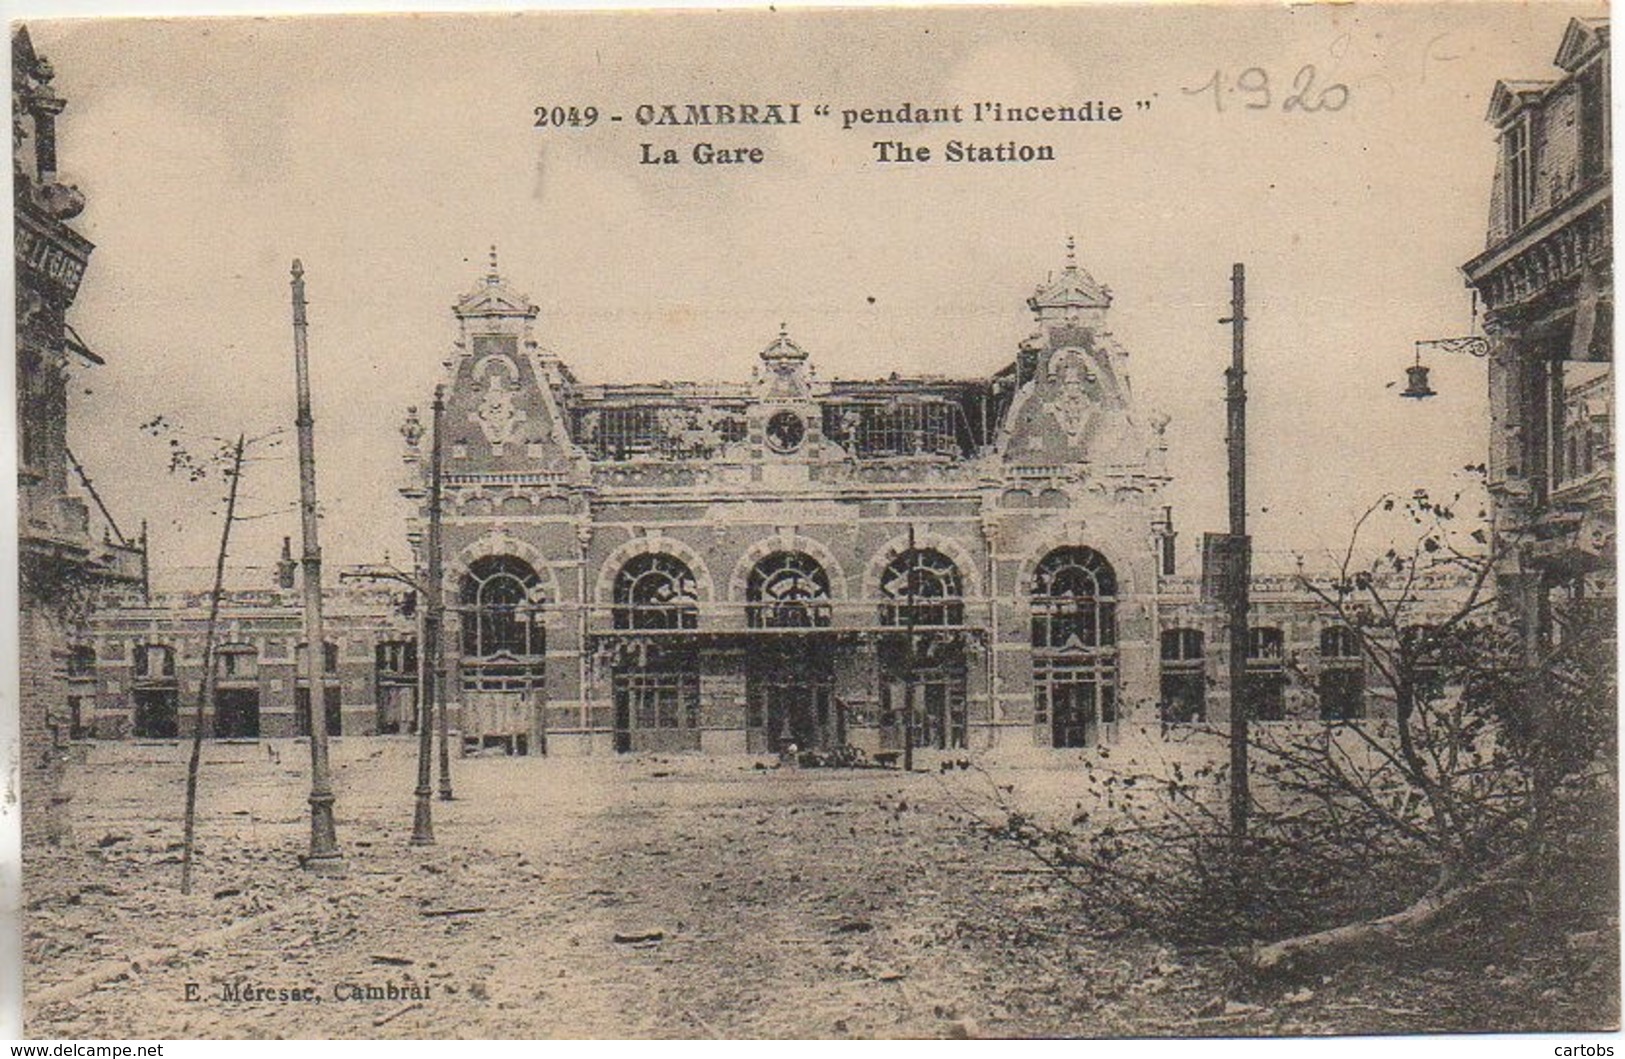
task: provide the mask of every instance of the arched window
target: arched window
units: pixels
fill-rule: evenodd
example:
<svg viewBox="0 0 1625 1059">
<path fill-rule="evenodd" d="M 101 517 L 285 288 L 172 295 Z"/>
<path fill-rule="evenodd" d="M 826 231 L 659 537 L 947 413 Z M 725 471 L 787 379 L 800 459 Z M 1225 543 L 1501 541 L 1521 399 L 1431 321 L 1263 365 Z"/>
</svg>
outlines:
<svg viewBox="0 0 1625 1059">
<path fill-rule="evenodd" d="M 544 653 L 544 635 L 540 609 L 544 600 L 539 577 L 530 565 L 512 556 L 491 556 L 475 561 L 463 579 L 460 594 L 462 618 L 462 653 L 467 658 L 517 657 L 538 657 Z"/>
<path fill-rule="evenodd" d="M 747 584 L 747 620 L 751 628 L 793 628 L 828 627 L 831 619 L 829 579 L 821 565 L 804 552 L 775 552 L 752 567 Z"/>
<path fill-rule="evenodd" d="M 880 590 L 885 600 L 880 607 L 880 624 L 891 626 L 957 626 L 963 624 L 964 610 L 961 575 L 952 560 L 935 549 L 914 549 L 903 553 L 887 564 L 880 581 Z"/>
<path fill-rule="evenodd" d="M 1105 558 L 1090 548 L 1070 547 L 1052 551 L 1039 565 L 1034 574 L 1032 643 L 1035 648 L 1064 650 L 1109 647 L 1115 644 L 1115 599 L 1117 592 L 1115 573 Z"/>
<path fill-rule="evenodd" d="M 1164 629 L 1161 634 L 1161 697 L 1162 719 L 1165 723 L 1180 723 L 1202 721 L 1205 717 L 1205 699 L 1206 683 L 1204 653 L 1204 635 L 1201 630 L 1188 628 Z"/>
<path fill-rule="evenodd" d="M 644 553 L 628 561 L 617 576 L 614 587 L 614 624 L 617 629 L 650 630 L 697 628 L 697 581 L 690 568 L 681 560 L 663 553 Z"/>
</svg>

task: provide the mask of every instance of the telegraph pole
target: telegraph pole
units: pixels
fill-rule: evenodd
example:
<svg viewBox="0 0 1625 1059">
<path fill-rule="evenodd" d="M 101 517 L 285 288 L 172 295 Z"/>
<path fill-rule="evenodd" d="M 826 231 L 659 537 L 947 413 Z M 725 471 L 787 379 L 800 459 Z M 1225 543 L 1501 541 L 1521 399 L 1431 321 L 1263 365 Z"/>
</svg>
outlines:
<svg viewBox="0 0 1625 1059">
<path fill-rule="evenodd" d="M 908 533 L 908 565 L 906 569 L 906 602 L 905 616 L 906 640 L 906 670 L 904 690 L 905 717 L 904 770 L 912 773 L 915 735 L 915 691 L 917 680 L 917 666 L 915 636 L 915 564 L 919 561 L 916 552 L 915 528 L 911 522 Z"/>
<path fill-rule="evenodd" d="M 306 648 L 304 674 L 309 691 L 310 739 L 312 766 L 310 797 L 311 817 L 310 851 L 304 866 L 315 871 L 342 871 L 343 860 L 337 846 L 327 740 L 324 684 L 326 655 L 322 611 L 321 557 L 318 537 L 313 430 L 309 377 L 306 305 L 302 264 L 295 258 L 291 268 L 292 306 L 297 388 L 297 428 L 303 551 L 302 556 Z"/>
<path fill-rule="evenodd" d="M 443 406 L 443 387 L 437 387 L 432 407 L 429 506 L 429 531 L 426 546 L 425 582 L 421 587 L 423 608 L 419 668 L 420 699 L 418 717 L 419 754 L 412 845 L 431 845 L 435 842 L 432 825 L 431 782 L 435 710 L 438 695 L 439 643 L 441 631 L 440 594 L 440 513 L 441 437 Z"/>
<path fill-rule="evenodd" d="M 1245 847 L 1250 811 L 1250 789 L 1248 771 L 1248 705 L 1245 689 L 1249 640 L 1248 615 L 1249 608 L 1250 548 L 1246 523 L 1245 265 L 1236 262 L 1232 271 L 1231 316 L 1218 322 L 1230 324 L 1232 335 L 1232 363 L 1226 373 L 1229 533 L 1226 568 L 1228 581 L 1226 597 L 1230 649 L 1230 816 L 1233 871 L 1240 873 L 1240 857 Z"/>
<path fill-rule="evenodd" d="M 443 801 L 454 800 L 451 782 L 447 706 L 443 683 L 442 645 L 444 616 L 442 556 L 443 458 L 442 424 L 444 409 L 444 385 L 437 386 L 432 407 L 428 547 L 425 593 L 425 650 L 429 656 L 429 671 L 432 697 L 438 708 L 439 762 L 439 798 Z"/>
</svg>

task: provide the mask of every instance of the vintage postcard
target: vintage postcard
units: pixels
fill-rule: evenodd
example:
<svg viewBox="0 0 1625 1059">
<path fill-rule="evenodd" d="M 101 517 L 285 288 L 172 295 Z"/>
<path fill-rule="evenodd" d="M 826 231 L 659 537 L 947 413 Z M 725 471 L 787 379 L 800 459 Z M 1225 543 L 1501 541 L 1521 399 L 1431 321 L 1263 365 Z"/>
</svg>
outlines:
<svg viewBox="0 0 1625 1059">
<path fill-rule="evenodd" d="M 1619 1021 L 1610 26 L 1603 3 L 1180 4 L 18 19 L 12 22 L 18 725 L 1 812 L 20 839 L 20 967 L 10 999 L 27 1038 L 1180 1038 L 1556 1032 L 1566 1055 L 1604 1055 Z"/>
</svg>

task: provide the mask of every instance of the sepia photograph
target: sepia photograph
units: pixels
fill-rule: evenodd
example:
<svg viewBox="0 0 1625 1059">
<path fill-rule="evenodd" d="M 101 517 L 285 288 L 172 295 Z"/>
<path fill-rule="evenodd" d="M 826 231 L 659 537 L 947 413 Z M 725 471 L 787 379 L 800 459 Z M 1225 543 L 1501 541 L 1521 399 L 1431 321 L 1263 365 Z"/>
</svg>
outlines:
<svg viewBox="0 0 1625 1059">
<path fill-rule="evenodd" d="M 1176 1039 L 1555 1034 L 1559 1055 L 1611 1055 L 1620 1015 L 1610 38 L 1607 4 L 1494 0 L 1274 5 L 1209 2 L 116 16 L 11 15 L 16 484 L 9 592 L 2 882 L 15 930 L 0 949 L 0 1027 L 32 1040 Z"/>
</svg>

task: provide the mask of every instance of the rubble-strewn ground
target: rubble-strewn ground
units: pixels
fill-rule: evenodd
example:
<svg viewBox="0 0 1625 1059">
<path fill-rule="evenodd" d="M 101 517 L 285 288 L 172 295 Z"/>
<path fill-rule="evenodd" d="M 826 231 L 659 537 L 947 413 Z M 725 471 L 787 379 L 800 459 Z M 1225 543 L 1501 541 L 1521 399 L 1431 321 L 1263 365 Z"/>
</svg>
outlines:
<svg viewBox="0 0 1625 1059">
<path fill-rule="evenodd" d="M 1026 808 L 1067 818 L 1084 795 L 1074 754 L 1044 764 L 926 772 L 765 769 L 741 757 L 466 758 L 453 763 L 458 800 L 434 803 L 437 846 L 409 848 L 415 744 L 405 739 L 346 739 L 333 744 L 344 876 L 314 877 L 295 866 L 307 840 L 308 751 L 291 740 L 207 747 L 200 800 L 201 853 L 193 896 L 177 892 L 185 746 L 96 745 L 72 768 L 74 841 L 63 849 L 31 851 L 27 900 L 28 1032 L 35 1037 L 810 1037 L 1297 1034 L 1609 1028 L 1617 1018 L 1617 942 L 1610 933 L 1533 947 L 1464 936 L 1451 955 L 1350 966 L 1327 980 L 1248 987 L 1225 952 L 1179 952 L 1148 939 L 1105 935 L 1092 926 L 1092 910 L 1112 898 L 1059 886 L 1028 854 L 972 826 L 997 782 Z M 226 983 L 314 990 L 319 1002 L 224 1001 Z M 428 986 L 428 999 L 336 1000 L 334 986 Z"/>
</svg>

